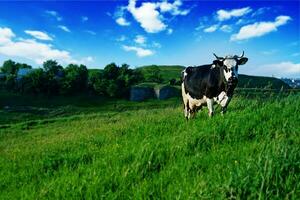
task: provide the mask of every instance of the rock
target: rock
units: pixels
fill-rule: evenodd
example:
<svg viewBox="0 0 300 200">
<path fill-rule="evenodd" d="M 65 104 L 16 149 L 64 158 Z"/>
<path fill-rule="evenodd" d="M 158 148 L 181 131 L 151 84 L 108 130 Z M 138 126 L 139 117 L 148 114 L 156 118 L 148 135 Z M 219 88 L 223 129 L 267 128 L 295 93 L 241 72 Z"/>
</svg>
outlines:
<svg viewBox="0 0 300 200">
<path fill-rule="evenodd" d="M 154 92 L 153 88 L 145 87 L 132 87 L 130 91 L 130 100 L 133 101 L 142 101 L 147 99 L 154 98 Z"/>
<path fill-rule="evenodd" d="M 161 100 L 167 99 L 172 97 L 176 97 L 180 96 L 180 92 L 179 89 L 176 88 L 171 86 L 165 86 L 159 89 L 155 89 L 155 93 L 157 98 Z"/>
</svg>

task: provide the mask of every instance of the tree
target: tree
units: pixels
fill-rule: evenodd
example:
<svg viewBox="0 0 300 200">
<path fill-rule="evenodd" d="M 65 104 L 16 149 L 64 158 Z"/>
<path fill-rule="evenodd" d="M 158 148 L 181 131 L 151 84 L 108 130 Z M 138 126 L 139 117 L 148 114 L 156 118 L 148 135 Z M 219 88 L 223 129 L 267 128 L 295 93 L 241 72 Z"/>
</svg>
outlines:
<svg viewBox="0 0 300 200">
<path fill-rule="evenodd" d="M 17 63 L 11 60 L 8 60 L 4 62 L 2 67 L 1 70 L 3 72 L 7 74 L 11 74 L 16 75 L 19 69 L 24 69 L 22 68 L 30 69 L 33 67 L 29 65 L 24 63 Z"/>
<path fill-rule="evenodd" d="M 14 75 L 16 75 L 18 69 L 16 64 L 15 62 L 11 60 L 7 60 L 6 62 L 5 60 L 2 66 L 1 71 L 9 75 L 9 74 Z"/>
<path fill-rule="evenodd" d="M 61 80 L 63 81 L 62 88 L 62 92 L 65 93 L 71 94 L 79 92 L 81 92 L 87 89 L 88 73 L 86 66 L 82 65 L 79 66 L 75 64 L 69 64 L 65 69 L 64 71 L 65 75 L 63 79 Z"/>
<path fill-rule="evenodd" d="M 57 61 L 53 60 L 48 60 L 43 63 L 43 67 L 46 73 L 50 76 L 54 77 L 59 75 L 59 73 L 63 71 L 63 67 L 58 64 Z"/>
<path fill-rule="evenodd" d="M 107 95 L 111 97 L 127 97 L 129 94 L 130 87 L 135 84 L 143 80 L 143 77 L 140 71 L 134 70 L 129 68 L 129 65 L 125 64 L 122 64 L 121 67 L 117 66 L 115 63 L 111 63 L 104 68 L 103 72 L 93 76 L 93 89 L 97 92 L 95 93 Z"/>
<path fill-rule="evenodd" d="M 169 84 L 171 85 L 175 85 L 176 84 L 176 80 L 177 79 L 173 78 L 169 80 Z"/>
<path fill-rule="evenodd" d="M 24 63 L 16 63 L 17 70 L 22 69 L 32 69 L 32 66 Z"/>
<path fill-rule="evenodd" d="M 47 84 L 48 84 L 48 78 L 46 74 L 43 70 L 44 69 L 36 69 L 21 79 L 21 92 L 33 94 L 46 94 L 50 93 L 47 91 L 50 89 Z"/>
<path fill-rule="evenodd" d="M 15 78 L 16 80 L 16 75 L 10 74 L 6 76 L 5 84 L 5 88 L 10 91 L 14 90 L 16 85 L 16 83 Z"/>
<path fill-rule="evenodd" d="M 161 83 L 163 80 L 161 75 L 161 71 L 158 66 L 154 65 L 152 66 L 151 67 L 151 71 L 144 76 L 146 76 L 145 78 L 147 82 L 152 82 Z"/>
</svg>

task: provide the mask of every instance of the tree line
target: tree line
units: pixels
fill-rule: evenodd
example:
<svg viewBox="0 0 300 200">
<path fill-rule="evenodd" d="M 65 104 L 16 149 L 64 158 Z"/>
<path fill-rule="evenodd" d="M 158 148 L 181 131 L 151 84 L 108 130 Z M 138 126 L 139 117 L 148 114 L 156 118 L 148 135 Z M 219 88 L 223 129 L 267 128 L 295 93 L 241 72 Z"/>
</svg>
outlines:
<svg viewBox="0 0 300 200">
<path fill-rule="evenodd" d="M 1 81 L 3 87 L 9 91 L 12 91 L 23 94 L 43 94 L 48 96 L 55 95 L 68 95 L 85 93 L 90 93 L 112 97 L 128 97 L 131 85 L 132 86 L 142 82 L 147 81 L 148 77 L 145 78 L 142 72 L 137 69 L 130 69 L 130 66 L 126 64 L 119 66 L 114 63 L 109 64 L 102 70 L 88 70 L 85 65 L 70 64 L 65 67 L 63 67 L 54 60 L 48 60 L 43 63 L 41 68 L 32 69 L 32 66 L 25 64 L 17 63 L 11 60 L 6 60 L 0 69 L 5 76 Z M 20 73 L 22 69 L 26 69 L 31 70 L 23 75 Z M 159 76 L 157 70 L 153 76 Z"/>
</svg>

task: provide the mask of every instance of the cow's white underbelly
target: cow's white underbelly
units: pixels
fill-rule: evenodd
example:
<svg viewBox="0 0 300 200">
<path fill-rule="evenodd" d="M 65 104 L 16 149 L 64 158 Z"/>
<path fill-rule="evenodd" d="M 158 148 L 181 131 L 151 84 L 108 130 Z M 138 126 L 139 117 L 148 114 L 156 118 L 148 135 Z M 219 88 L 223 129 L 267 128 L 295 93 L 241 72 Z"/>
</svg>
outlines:
<svg viewBox="0 0 300 200">
<path fill-rule="evenodd" d="M 185 104 L 186 105 L 187 105 L 187 101 L 190 109 L 194 109 L 196 107 L 202 106 L 206 105 L 207 101 L 207 97 L 205 96 L 204 95 L 202 99 L 197 99 L 190 96 L 190 94 L 185 92 L 184 84 L 182 82 L 182 94 L 183 100 Z M 213 98 L 215 102 L 216 102 L 223 107 L 225 106 L 230 99 L 227 95 L 225 91 L 222 91 L 218 96 Z"/>
<path fill-rule="evenodd" d="M 185 92 L 184 84 L 182 82 L 182 95 L 184 103 L 189 106 L 189 108 L 193 110 L 194 108 L 199 107 L 203 105 L 206 105 L 206 100 L 207 100 L 206 96 L 203 96 L 203 98 L 199 99 L 191 97 L 190 94 Z"/>
</svg>

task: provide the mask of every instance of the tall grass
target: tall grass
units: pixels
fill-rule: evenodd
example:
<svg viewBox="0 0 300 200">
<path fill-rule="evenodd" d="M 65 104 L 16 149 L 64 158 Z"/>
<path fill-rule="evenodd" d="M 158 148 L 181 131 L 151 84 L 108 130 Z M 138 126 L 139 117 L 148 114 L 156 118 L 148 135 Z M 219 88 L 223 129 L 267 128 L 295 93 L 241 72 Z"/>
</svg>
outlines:
<svg viewBox="0 0 300 200">
<path fill-rule="evenodd" d="M 206 109 L 197 114 L 196 119 L 186 122 L 183 116 L 182 107 L 178 98 L 167 101 L 151 101 L 143 103 L 131 103 L 124 101 L 118 101 L 108 105 L 97 106 L 83 107 L 80 113 L 77 106 L 71 108 L 77 112 L 66 115 L 51 116 L 42 120 L 32 119 L 28 121 L 19 119 L 14 123 L 0 128 L 0 199 L 96 199 L 100 198 L 115 199 L 276 199 L 300 199 L 300 156 L 299 93 L 288 97 L 254 98 L 235 97 L 230 105 L 226 115 L 217 114 L 212 118 L 208 118 Z"/>
</svg>

